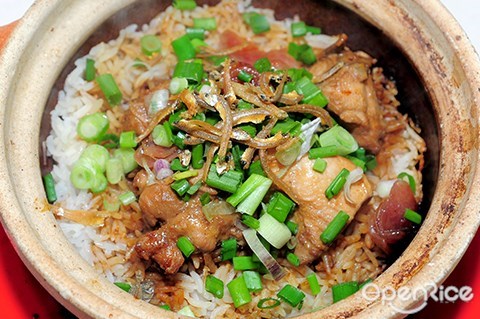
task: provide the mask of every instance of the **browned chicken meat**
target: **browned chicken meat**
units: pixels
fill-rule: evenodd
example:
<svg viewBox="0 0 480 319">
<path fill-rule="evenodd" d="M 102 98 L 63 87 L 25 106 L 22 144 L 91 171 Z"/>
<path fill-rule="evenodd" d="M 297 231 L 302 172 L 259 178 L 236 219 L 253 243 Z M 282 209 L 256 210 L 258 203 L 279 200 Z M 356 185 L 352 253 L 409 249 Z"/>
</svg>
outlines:
<svg viewBox="0 0 480 319">
<path fill-rule="evenodd" d="M 270 171 L 279 176 L 286 193 L 297 202 L 298 208 L 295 213 L 294 218 L 299 226 L 297 237 L 298 243 L 294 252 L 300 259 L 302 264 L 307 264 L 317 259 L 327 247 L 318 237 L 341 209 L 350 216 L 349 222 L 351 221 L 363 203 L 372 196 L 372 190 L 370 184 L 364 175 L 357 183 L 351 184 L 350 193 L 352 202 L 347 201 L 342 191 L 336 196 L 329 200 L 325 195 L 326 190 L 332 181 L 343 168 L 353 171 L 357 167 L 349 160 L 340 156 L 325 158 L 327 162 L 327 168 L 324 173 L 319 173 L 313 170 L 313 161 L 305 156 L 291 166 L 287 168 L 280 164 L 272 153 L 267 155 Z"/>
<path fill-rule="evenodd" d="M 235 222 L 238 217 L 236 214 L 216 216 L 209 222 L 206 218 L 197 197 L 185 202 L 177 197 L 169 185 L 159 182 L 146 187 L 140 196 L 139 203 L 147 221 L 152 227 L 158 221 L 165 222 L 157 229 L 147 233 L 139 239 L 135 249 L 140 257 L 147 260 L 154 259 L 167 274 L 175 274 L 184 263 L 184 258 L 177 245 L 177 239 L 182 236 L 187 236 L 198 251 L 205 252 L 210 252 L 214 250 L 218 241 L 225 239 L 230 235 Z"/>
<path fill-rule="evenodd" d="M 349 130 L 360 145 L 372 152 L 376 153 L 380 150 L 382 138 L 385 130 L 385 125 L 383 120 L 381 107 L 378 101 L 370 72 L 370 68 L 375 61 L 363 52 L 354 53 L 347 51 L 340 54 L 332 54 L 320 60 L 310 68 L 310 72 L 314 75 L 314 82 L 318 82 L 321 89 L 329 101 L 327 108 L 334 113 L 350 128 Z"/>
</svg>

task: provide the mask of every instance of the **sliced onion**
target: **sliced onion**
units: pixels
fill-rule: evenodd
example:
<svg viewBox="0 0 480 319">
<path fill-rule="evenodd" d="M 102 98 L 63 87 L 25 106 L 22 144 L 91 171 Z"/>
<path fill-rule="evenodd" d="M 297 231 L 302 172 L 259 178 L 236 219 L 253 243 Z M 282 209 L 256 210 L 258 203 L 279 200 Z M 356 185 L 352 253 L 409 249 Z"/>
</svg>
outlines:
<svg viewBox="0 0 480 319">
<path fill-rule="evenodd" d="M 356 169 L 352 170 L 348 176 L 344 186 L 344 195 L 347 200 L 351 203 L 355 203 L 354 202 L 351 197 L 350 191 L 351 189 L 351 185 L 357 182 L 362 178 L 364 173 L 362 169 L 357 167 Z"/>
<path fill-rule="evenodd" d="M 235 212 L 235 208 L 231 205 L 225 201 L 221 200 L 215 200 L 217 201 L 212 201 L 202 207 L 202 211 L 204 214 L 207 220 L 210 221 L 216 216 L 221 215 L 227 215 L 234 214 Z"/>
<path fill-rule="evenodd" d="M 316 118 L 316 119 L 310 122 L 303 124 L 301 128 L 301 132 L 300 137 L 303 141 L 301 147 L 300 152 L 297 158 L 297 160 L 298 160 L 310 150 L 312 142 L 312 138 L 319 126 L 321 122 L 321 118 Z"/>
<path fill-rule="evenodd" d="M 149 115 L 152 115 L 151 116 L 155 114 L 159 111 L 165 108 L 168 104 L 169 95 L 169 91 L 166 89 L 160 89 L 162 90 L 155 91 L 152 96 L 149 105 Z"/>
<path fill-rule="evenodd" d="M 389 195 L 392 188 L 394 184 L 397 180 L 395 179 L 393 180 L 384 180 L 379 182 L 376 187 L 376 191 L 379 197 L 383 198 L 387 198 Z"/>
<path fill-rule="evenodd" d="M 250 228 L 243 231 L 241 231 L 247 243 L 253 252 L 260 260 L 268 270 L 271 274 L 275 280 L 279 280 L 285 276 L 285 272 L 282 266 L 273 258 L 268 251 L 260 241 L 256 234 L 256 230 Z"/>
<path fill-rule="evenodd" d="M 307 35 L 306 34 L 305 39 L 309 45 L 315 48 L 326 49 L 332 46 L 339 40 L 339 36 L 331 36 L 323 34 L 319 34 L 317 35 Z"/>
</svg>

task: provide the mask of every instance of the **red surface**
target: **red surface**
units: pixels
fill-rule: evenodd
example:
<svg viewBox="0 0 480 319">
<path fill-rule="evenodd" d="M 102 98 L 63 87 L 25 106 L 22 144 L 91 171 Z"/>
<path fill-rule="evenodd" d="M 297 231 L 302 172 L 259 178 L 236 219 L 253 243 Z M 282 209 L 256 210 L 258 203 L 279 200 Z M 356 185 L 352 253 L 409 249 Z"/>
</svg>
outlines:
<svg viewBox="0 0 480 319">
<path fill-rule="evenodd" d="M 0 309 L 0 319 L 21 319 L 25 318 L 40 319 L 58 319 L 75 318 L 56 301 L 48 293 L 36 280 L 19 258 L 12 246 L 2 227 L 0 227 L 0 301 L 2 305 Z M 473 294 L 480 294 L 480 239 L 479 233 L 456 269 L 443 285 L 451 285 L 458 286 L 469 285 L 473 287 Z M 463 302 L 449 303 L 437 303 L 430 301 L 427 307 L 419 313 L 411 316 L 410 319 L 427 319 L 431 318 L 440 319 L 454 318 L 459 319 L 480 318 L 480 296 L 474 296 L 473 300 L 467 303 Z"/>
</svg>

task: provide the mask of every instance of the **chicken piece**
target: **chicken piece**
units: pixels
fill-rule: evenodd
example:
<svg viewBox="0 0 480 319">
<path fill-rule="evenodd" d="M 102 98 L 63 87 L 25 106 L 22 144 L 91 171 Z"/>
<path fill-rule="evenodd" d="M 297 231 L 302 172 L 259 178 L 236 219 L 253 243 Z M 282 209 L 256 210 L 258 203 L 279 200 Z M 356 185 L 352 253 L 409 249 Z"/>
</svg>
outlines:
<svg viewBox="0 0 480 319">
<path fill-rule="evenodd" d="M 295 213 L 294 219 L 299 225 L 297 237 L 298 243 L 295 249 L 295 253 L 300 259 L 302 264 L 307 264 L 315 260 L 327 247 L 320 239 L 320 235 L 341 209 L 350 216 L 349 222 L 353 220 L 355 215 L 363 203 L 371 197 L 372 191 L 371 186 L 366 177 L 351 185 L 350 189 L 352 202 L 347 201 L 342 191 L 330 200 L 326 198 L 325 191 L 333 180 L 343 168 L 353 171 L 357 167 L 346 158 L 340 156 L 325 158 L 327 162 L 327 167 L 324 173 L 320 173 L 313 170 L 313 161 L 305 156 L 288 168 L 282 165 L 275 159 L 273 152 L 268 152 L 269 171 L 280 177 L 283 187 L 289 189 L 282 189 L 299 205 Z"/>
<path fill-rule="evenodd" d="M 355 53 L 347 51 L 341 54 L 332 54 L 321 60 L 311 67 L 310 70 L 314 77 L 314 81 L 322 81 L 319 85 L 325 95 L 329 101 L 327 108 L 338 116 L 347 126 L 359 144 L 373 153 L 377 153 L 380 149 L 385 125 L 382 114 L 382 110 L 378 101 L 370 72 L 370 67 L 375 61 L 364 53 Z M 330 72 L 334 68 L 338 68 L 337 72 Z"/>
<path fill-rule="evenodd" d="M 170 186 L 164 183 L 155 183 L 145 187 L 139 198 L 139 205 L 142 211 L 145 220 L 150 226 L 154 226 L 157 222 L 159 220 L 163 222 L 173 218 L 184 211 L 188 205 L 185 201 L 179 199 Z"/>
<path fill-rule="evenodd" d="M 143 212 L 148 216 L 147 220 L 151 225 L 158 219 L 166 222 L 158 229 L 150 232 L 141 237 L 135 246 L 135 250 L 140 257 L 146 260 L 154 259 L 167 274 L 175 274 L 184 262 L 184 258 L 176 243 L 179 237 L 184 236 L 188 237 L 197 250 L 204 252 L 210 252 L 214 250 L 218 241 L 228 238 L 233 231 L 233 227 L 238 215 L 219 215 L 208 221 L 202 211 L 202 207 L 197 197 L 187 202 L 178 199 L 169 186 L 162 183 L 157 183 L 146 187 L 140 198 L 139 202 Z"/>
<path fill-rule="evenodd" d="M 148 86 L 141 90 L 140 98 L 134 100 L 130 102 L 128 110 L 124 114 L 122 121 L 123 125 L 121 126 L 124 131 L 128 131 L 133 130 L 137 135 L 141 135 L 147 128 L 149 124 L 151 116 L 148 112 L 149 108 L 148 106 L 150 102 L 153 92 L 163 89 L 168 89 L 169 87 L 170 80 L 157 80 L 151 85 L 154 87 L 148 87 Z"/>
</svg>

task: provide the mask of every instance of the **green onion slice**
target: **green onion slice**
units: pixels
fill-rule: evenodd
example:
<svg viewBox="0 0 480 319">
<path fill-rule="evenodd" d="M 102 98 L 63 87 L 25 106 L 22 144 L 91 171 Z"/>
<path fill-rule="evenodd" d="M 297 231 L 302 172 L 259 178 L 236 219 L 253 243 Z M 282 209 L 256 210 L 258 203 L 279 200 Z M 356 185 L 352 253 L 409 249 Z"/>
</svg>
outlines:
<svg viewBox="0 0 480 319">
<path fill-rule="evenodd" d="M 420 225 L 422 221 L 422 216 L 418 213 L 412 210 L 407 208 L 405 211 L 404 216 L 405 219 L 410 221 L 418 225 Z"/>
<path fill-rule="evenodd" d="M 212 275 L 208 275 L 205 282 L 205 289 L 206 291 L 211 293 L 216 297 L 220 299 L 223 298 L 224 294 L 224 282 L 220 279 Z"/>
<path fill-rule="evenodd" d="M 116 82 L 111 74 L 104 74 L 97 76 L 96 81 L 98 84 L 106 99 L 111 106 L 114 106 L 120 104 L 122 100 L 122 94 Z"/>
<path fill-rule="evenodd" d="M 348 214 L 341 210 L 327 226 L 320 236 L 321 241 L 325 244 L 331 244 L 341 232 L 347 223 L 350 217 Z"/>
<path fill-rule="evenodd" d="M 277 296 L 281 299 L 289 304 L 293 307 L 297 307 L 303 300 L 305 298 L 305 294 L 302 291 L 295 287 L 289 284 L 286 284 L 277 294 Z"/>
<path fill-rule="evenodd" d="M 251 302 L 252 298 L 249 292 L 244 279 L 243 276 L 239 276 L 226 285 L 231 295 L 235 307 L 237 308 L 250 302 Z"/>
<path fill-rule="evenodd" d="M 93 142 L 98 140 L 102 138 L 105 134 L 109 127 L 109 121 L 105 113 L 94 113 L 87 115 L 83 116 L 79 121 L 77 127 L 77 133 L 80 138 L 88 142 Z"/>
<path fill-rule="evenodd" d="M 50 203 L 54 203 L 57 199 L 56 191 L 55 188 L 55 184 L 52 173 L 47 174 L 43 176 L 43 181 L 46 194 L 48 202 Z"/>
<path fill-rule="evenodd" d="M 276 307 L 280 305 L 281 304 L 280 300 L 279 300 L 275 298 L 263 298 L 258 302 L 257 307 L 261 309 L 271 309 Z"/>
<path fill-rule="evenodd" d="M 359 290 L 359 287 L 358 282 L 354 281 L 350 281 L 352 282 L 346 282 L 342 283 L 332 286 L 332 289 L 333 303 L 335 303 L 352 295 Z"/>
<path fill-rule="evenodd" d="M 184 236 L 182 236 L 178 238 L 177 243 L 177 247 L 180 249 L 184 256 L 188 258 L 195 250 L 195 247 L 191 242 L 188 237 Z"/>
<path fill-rule="evenodd" d="M 405 179 L 405 176 L 408 180 L 409 185 L 414 195 L 416 194 L 416 184 L 415 180 L 413 176 L 405 172 L 402 172 L 396 177 L 403 180 Z"/>
<path fill-rule="evenodd" d="M 357 142 L 353 136 L 345 129 L 338 124 L 327 131 L 323 133 L 319 136 L 319 140 L 322 147 L 332 146 L 336 146 L 338 150 L 338 155 L 347 155 L 351 153 L 356 151 L 359 147 Z"/>
<path fill-rule="evenodd" d="M 143 55 L 144 54 L 147 56 L 152 56 L 155 54 L 160 52 L 162 48 L 162 44 L 159 38 L 155 35 L 144 35 L 140 40 L 140 44 Z"/>
</svg>

